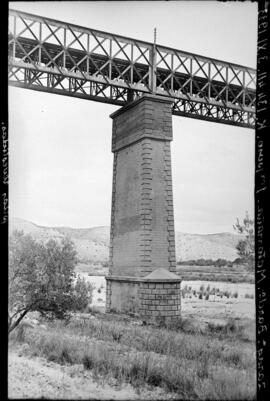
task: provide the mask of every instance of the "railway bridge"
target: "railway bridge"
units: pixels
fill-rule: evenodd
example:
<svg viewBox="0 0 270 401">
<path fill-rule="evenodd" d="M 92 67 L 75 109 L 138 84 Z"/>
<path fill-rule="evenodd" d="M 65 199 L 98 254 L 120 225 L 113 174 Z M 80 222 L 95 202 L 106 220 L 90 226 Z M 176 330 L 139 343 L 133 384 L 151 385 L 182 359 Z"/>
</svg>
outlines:
<svg viewBox="0 0 270 401">
<path fill-rule="evenodd" d="M 181 116 L 248 128 L 255 128 L 256 71 L 251 68 L 143 41 L 14 10 L 10 10 L 9 23 L 9 84 L 17 87 L 118 105 L 122 107 L 110 116 L 113 120 L 112 149 L 114 155 L 111 218 L 109 272 L 107 278 L 106 309 L 137 314 L 150 321 L 177 319 L 181 310 L 180 287 L 181 278 L 174 273 L 176 267 L 170 144 L 172 140 L 172 115 Z"/>
</svg>

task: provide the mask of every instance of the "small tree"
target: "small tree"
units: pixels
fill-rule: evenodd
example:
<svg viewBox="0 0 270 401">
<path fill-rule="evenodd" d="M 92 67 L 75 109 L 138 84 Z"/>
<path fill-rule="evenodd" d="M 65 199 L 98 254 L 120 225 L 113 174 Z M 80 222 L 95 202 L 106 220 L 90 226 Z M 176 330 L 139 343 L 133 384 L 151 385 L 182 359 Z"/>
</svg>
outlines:
<svg viewBox="0 0 270 401">
<path fill-rule="evenodd" d="M 76 253 L 73 242 L 66 238 L 62 239 L 61 244 L 53 240 L 49 240 L 45 245 L 36 241 L 29 235 L 24 235 L 23 232 L 15 231 L 11 236 L 9 242 L 9 333 L 18 325 L 28 312 L 33 311 L 37 311 L 47 318 L 58 318 L 63 319 L 67 318 L 71 310 L 77 310 L 90 300 L 92 293 L 89 286 L 84 282 L 80 282 L 80 287 L 74 282 L 75 276 L 74 269 L 77 262 Z"/>
<path fill-rule="evenodd" d="M 254 225 L 254 221 L 249 216 L 248 212 L 246 212 L 246 216 L 243 220 L 242 224 L 240 223 L 238 217 L 236 223 L 233 227 L 237 233 L 244 235 L 244 238 L 240 240 L 236 246 L 238 253 L 243 262 L 247 264 L 250 269 L 254 268 L 255 252 L 255 244 Z"/>
<path fill-rule="evenodd" d="M 74 310 L 82 311 L 83 310 L 87 307 L 89 302 L 91 301 L 94 287 L 91 284 L 86 282 L 84 278 L 82 280 L 79 276 L 75 284 L 73 289 L 74 293 Z"/>
</svg>

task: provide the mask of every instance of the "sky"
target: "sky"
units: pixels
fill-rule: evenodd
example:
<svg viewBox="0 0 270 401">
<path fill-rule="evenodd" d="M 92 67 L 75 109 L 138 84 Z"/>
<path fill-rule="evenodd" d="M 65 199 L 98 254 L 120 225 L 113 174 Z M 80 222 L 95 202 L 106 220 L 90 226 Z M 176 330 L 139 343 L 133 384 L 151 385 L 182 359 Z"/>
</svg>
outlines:
<svg viewBox="0 0 270 401">
<path fill-rule="evenodd" d="M 10 87 L 9 94 L 9 217 L 19 217 L 46 226 L 94 227 L 110 225 L 113 155 L 111 151 L 112 121 L 109 116 L 118 106 Z M 115 1 L 105 2 L 9 2 L 11 8 L 92 28 L 153 42 L 153 31 L 156 26 L 158 44 L 256 68 L 257 14 L 257 3 L 247 2 L 186 1 L 164 2 L 119 2 Z M 254 201 L 254 160 L 255 130 L 247 129 L 177 116 L 173 116 L 173 141 L 171 145 L 175 227 L 177 231 L 202 234 L 220 232 L 232 232 L 237 217 L 243 219 L 246 210 L 253 217 Z"/>
</svg>

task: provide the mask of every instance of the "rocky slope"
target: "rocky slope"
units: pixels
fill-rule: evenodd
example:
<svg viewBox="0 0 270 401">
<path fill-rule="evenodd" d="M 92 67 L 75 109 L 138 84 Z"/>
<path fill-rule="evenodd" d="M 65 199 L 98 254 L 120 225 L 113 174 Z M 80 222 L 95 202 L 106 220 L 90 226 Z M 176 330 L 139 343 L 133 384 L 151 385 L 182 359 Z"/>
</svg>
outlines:
<svg viewBox="0 0 270 401">
<path fill-rule="evenodd" d="M 18 218 L 11 218 L 9 221 L 9 231 L 11 234 L 14 229 L 23 230 L 25 233 L 30 234 L 36 239 L 45 242 L 50 239 L 60 240 L 67 235 L 74 241 L 78 253 L 79 261 L 83 263 L 104 262 L 108 260 L 109 248 L 109 227 L 104 226 L 89 228 L 50 227 L 39 226 L 31 222 Z M 216 259 L 221 258 L 229 260 L 233 260 L 237 257 L 237 253 L 235 247 L 241 237 L 237 235 L 229 233 L 205 234 L 191 234 L 176 232 L 176 256 L 177 260 L 187 260 L 203 258 L 206 259 Z"/>
</svg>

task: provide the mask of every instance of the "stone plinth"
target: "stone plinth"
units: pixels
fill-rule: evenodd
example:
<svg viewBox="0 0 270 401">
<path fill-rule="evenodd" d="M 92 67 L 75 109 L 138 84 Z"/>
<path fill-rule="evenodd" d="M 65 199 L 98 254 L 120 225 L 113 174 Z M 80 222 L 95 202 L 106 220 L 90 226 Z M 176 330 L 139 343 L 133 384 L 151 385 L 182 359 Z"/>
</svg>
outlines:
<svg viewBox="0 0 270 401">
<path fill-rule="evenodd" d="M 111 311 L 136 315 L 140 317 L 145 321 L 151 323 L 157 323 L 161 321 L 166 322 L 178 319 L 181 313 L 181 299 L 180 288 L 181 278 L 175 274 L 164 269 L 158 269 L 144 277 L 132 278 L 134 277 L 110 276 L 106 277 L 107 284 L 106 303 L 106 311 L 109 312 Z"/>
<path fill-rule="evenodd" d="M 166 322 L 178 319 L 181 313 L 181 299 L 180 288 L 181 278 L 175 274 L 165 270 L 166 269 L 159 269 L 144 277 L 140 287 L 140 315 L 143 320 L 154 323 L 162 321 Z"/>
<path fill-rule="evenodd" d="M 140 307 L 140 297 L 139 293 L 140 287 L 140 278 L 119 276 L 105 276 L 106 282 L 106 312 L 113 312 L 126 313 L 140 316 L 139 315 Z"/>
</svg>

